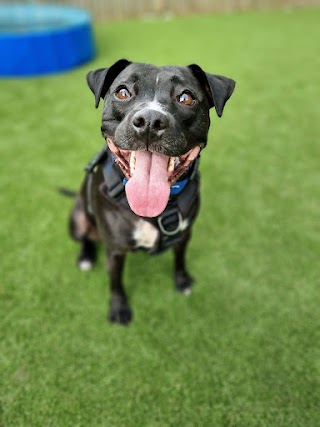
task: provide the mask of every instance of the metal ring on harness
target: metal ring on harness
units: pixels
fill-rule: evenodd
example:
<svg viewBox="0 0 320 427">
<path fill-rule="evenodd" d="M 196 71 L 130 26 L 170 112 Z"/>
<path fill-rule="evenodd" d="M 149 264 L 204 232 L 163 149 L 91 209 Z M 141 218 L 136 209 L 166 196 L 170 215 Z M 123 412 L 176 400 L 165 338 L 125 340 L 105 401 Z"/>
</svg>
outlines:
<svg viewBox="0 0 320 427">
<path fill-rule="evenodd" d="M 181 213 L 176 209 L 172 209 L 167 212 L 165 212 L 165 215 L 160 215 L 157 220 L 159 228 L 164 235 L 169 236 L 173 236 L 177 234 L 182 228 L 182 223 L 183 221 Z M 173 230 L 166 230 L 163 224 L 163 221 L 171 215 L 173 213 L 177 214 L 178 219 L 178 223 L 177 227 Z"/>
</svg>

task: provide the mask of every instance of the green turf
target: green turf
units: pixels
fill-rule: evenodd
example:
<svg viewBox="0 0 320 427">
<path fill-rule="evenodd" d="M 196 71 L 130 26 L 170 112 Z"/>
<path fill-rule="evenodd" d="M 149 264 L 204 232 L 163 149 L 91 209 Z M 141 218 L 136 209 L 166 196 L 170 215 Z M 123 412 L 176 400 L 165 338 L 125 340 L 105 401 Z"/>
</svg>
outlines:
<svg viewBox="0 0 320 427">
<path fill-rule="evenodd" d="M 95 62 L 70 73 L 36 79 L 0 81 L 1 150 L 0 155 L 1 271 L 1 427 L 37 426 L 184 427 L 192 426 L 237 427 L 320 427 L 320 366 L 319 265 L 320 243 L 319 215 L 320 57 L 320 9 L 282 12 L 247 13 L 157 21 L 99 24 L 95 30 L 100 54 Z M 102 252 L 96 268 L 89 274 L 80 273 L 75 267 L 77 247 L 67 236 L 66 221 L 71 201 L 56 194 L 57 186 L 77 188 L 82 176 L 82 168 L 103 143 L 99 130 L 101 111 L 94 110 L 94 98 L 85 83 L 85 74 L 90 69 L 109 65 L 121 57 L 160 65 L 198 63 L 207 71 L 229 76 L 237 80 L 237 88 L 220 121 L 212 110 L 212 125 L 208 146 L 202 156 L 202 207 L 188 255 L 189 267 L 197 282 L 191 297 L 183 297 L 173 290 L 171 252 L 155 258 L 143 253 L 129 255 L 124 280 L 136 315 L 128 329 L 105 322 L 109 296 Z"/>
</svg>

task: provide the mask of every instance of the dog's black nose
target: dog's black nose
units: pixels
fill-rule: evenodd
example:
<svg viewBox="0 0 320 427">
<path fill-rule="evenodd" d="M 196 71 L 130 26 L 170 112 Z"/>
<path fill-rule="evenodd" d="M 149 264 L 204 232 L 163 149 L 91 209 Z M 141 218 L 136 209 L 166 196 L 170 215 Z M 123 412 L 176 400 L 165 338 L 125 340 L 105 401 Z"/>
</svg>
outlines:
<svg viewBox="0 0 320 427">
<path fill-rule="evenodd" d="M 132 124 L 135 132 L 140 136 L 148 135 L 157 137 L 161 136 L 164 131 L 169 125 L 169 121 L 166 115 L 160 111 L 155 110 L 151 109 L 144 109 L 135 113 L 132 120 Z"/>
</svg>

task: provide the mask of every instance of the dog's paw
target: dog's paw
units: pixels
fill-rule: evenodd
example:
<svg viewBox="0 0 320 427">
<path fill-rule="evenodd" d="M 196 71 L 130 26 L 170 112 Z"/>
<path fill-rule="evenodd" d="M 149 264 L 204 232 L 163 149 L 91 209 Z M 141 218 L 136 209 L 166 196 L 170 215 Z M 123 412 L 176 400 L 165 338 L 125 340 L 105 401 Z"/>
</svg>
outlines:
<svg viewBox="0 0 320 427">
<path fill-rule="evenodd" d="M 81 243 L 80 251 L 79 255 L 77 259 L 77 265 L 80 270 L 85 272 L 90 271 L 93 267 L 97 260 L 97 252 L 96 248 L 95 243 L 89 240 L 85 239 L 83 239 Z"/>
<path fill-rule="evenodd" d="M 109 320 L 113 323 L 118 323 L 125 326 L 129 325 L 132 319 L 132 312 L 130 308 L 125 304 L 120 304 L 122 305 L 116 304 L 118 305 L 112 305 L 110 311 L 109 316 Z"/>
<path fill-rule="evenodd" d="M 86 272 L 91 270 L 92 269 L 94 264 L 91 260 L 87 259 L 79 259 L 77 262 L 78 268 L 82 271 Z"/>
<path fill-rule="evenodd" d="M 175 277 L 175 286 L 177 290 L 187 296 L 191 294 L 192 293 L 192 289 L 191 287 L 194 281 L 194 280 L 188 273 L 184 271 L 179 271 L 181 272 L 176 272 Z"/>
</svg>

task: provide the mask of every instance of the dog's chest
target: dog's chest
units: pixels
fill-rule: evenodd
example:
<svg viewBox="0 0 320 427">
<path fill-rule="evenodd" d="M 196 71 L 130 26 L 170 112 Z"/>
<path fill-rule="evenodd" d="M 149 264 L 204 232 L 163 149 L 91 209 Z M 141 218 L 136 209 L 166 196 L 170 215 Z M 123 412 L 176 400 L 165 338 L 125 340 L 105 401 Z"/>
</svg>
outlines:
<svg viewBox="0 0 320 427">
<path fill-rule="evenodd" d="M 133 236 L 135 243 L 135 248 L 146 249 L 152 249 L 156 244 L 158 240 L 159 236 L 159 230 L 149 222 L 142 219 L 140 219 L 135 223 L 135 227 L 133 231 Z"/>
</svg>

